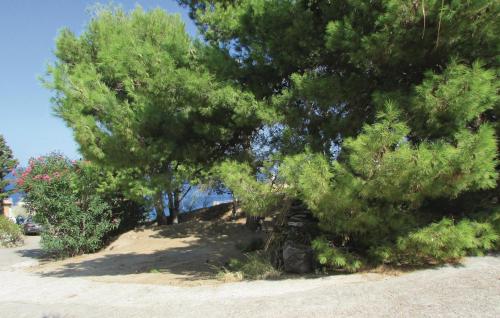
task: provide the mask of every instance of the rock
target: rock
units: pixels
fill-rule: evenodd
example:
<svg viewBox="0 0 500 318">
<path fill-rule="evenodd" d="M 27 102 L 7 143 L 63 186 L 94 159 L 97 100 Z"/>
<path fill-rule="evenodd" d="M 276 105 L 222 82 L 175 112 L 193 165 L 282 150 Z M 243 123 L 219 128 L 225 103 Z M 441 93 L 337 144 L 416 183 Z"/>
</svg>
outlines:
<svg viewBox="0 0 500 318">
<path fill-rule="evenodd" d="M 312 272 L 313 268 L 313 254 L 312 250 L 309 245 L 298 244 L 291 241 L 286 241 L 283 248 L 283 264 L 285 272 L 301 274 L 308 273 Z"/>
</svg>

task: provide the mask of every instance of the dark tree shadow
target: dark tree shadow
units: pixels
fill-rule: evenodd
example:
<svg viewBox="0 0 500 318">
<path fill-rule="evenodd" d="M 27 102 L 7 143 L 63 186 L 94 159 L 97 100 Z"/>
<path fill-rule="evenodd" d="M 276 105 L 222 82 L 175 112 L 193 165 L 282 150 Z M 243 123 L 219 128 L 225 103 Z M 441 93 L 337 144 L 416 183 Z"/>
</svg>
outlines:
<svg viewBox="0 0 500 318">
<path fill-rule="evenodd" d="M 43 249 L 39 247 L 34 247 L 36 248 L 22 248 L 14 252 L 24 258 L 29 258 L 39 260 L 46 260 L 50 257 L 49 256 Z"/>
</svg>

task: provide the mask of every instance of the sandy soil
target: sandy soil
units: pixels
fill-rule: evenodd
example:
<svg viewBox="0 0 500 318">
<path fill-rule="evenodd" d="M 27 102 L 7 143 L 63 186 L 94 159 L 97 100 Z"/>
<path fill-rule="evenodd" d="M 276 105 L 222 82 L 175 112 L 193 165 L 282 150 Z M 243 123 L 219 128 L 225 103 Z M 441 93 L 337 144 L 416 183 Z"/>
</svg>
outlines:
<svg viewBox="0 0 500 318">
<path fill-rule="evenodd" d="M 94 281 L 107 282 L 118 282 L 152 284 L 164 284 L 182 286 L 192 286 L 221 283 L 213 278 L 219 268 L 225 264 L 231 258 L 244 256 L 236 246 L 244 243 L 259 235 L 248 231 L 243 224 L 243 219 L 235 223 L 220 219 L 216 221 L 207 221 L 193 220 L 173 226 L 153 227 L 131 231 L 120 236 L 110 245 L 98 253 L 79 256 L 60 261 L 43 262 L 39 267 L 31 267 L 31 271 L 45 276 L 58 277 L 85 277 Z"/>
</svg>

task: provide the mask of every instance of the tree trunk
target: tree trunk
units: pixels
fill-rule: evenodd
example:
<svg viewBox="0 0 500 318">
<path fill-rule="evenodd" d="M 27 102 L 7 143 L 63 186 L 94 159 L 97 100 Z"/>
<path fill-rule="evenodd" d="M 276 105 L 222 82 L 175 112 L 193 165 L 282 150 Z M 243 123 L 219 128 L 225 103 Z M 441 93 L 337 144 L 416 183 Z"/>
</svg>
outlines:
<svg viewBox="0 0 500 318">
<path fill-rule="evenodd" d="M 232 221 L 236 221 L 237 207 L 237 202 L 235 198 L 234 197 L 233 195 L 232 210 Z"/>
<path fill-rule="evenodd" d="M 167 218 L 164 213 L 165 211 L 163 198 L 164 198 L 163 192 L 161 191 L 160 191 L 155 194 L 154 203 L 155 208 L 157 216 L 156 219 L 158 225 L 166 225 L 168 222 Z"/>
<path fill-rule="evenodd" d="M 178 224 L 179 222 L 178 218 L 180 210 L 180 193 L 177 189 L 173 194 L 174 202 L 174 208 L 172 212 L 172 223 L 174 224 Z"/>
<path fill-rule="evenodd" d="M 178 218 L 179 212 L 179 208 L 180 204 L 179 199 L 179 195 L 178 191 L 174 191 L 172 192 L 168 192 L 168 200 L 169 212 L 170 214 L 168 218 L 168 224 L 178 224 L 179 222 Z"/>
</svg>

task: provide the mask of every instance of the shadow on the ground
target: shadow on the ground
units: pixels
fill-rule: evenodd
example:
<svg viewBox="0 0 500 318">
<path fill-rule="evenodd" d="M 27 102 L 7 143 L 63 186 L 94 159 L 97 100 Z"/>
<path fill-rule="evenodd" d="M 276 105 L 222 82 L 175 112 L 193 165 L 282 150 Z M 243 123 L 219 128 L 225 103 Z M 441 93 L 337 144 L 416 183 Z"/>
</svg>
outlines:
<svg viewBox="0 0 500 318">
<path fill-rule="evenodd" d="M 48 255 L 46 253 L 40 246 L 40 237 L 30 236 L 26 236 L 25 245 L 21 246 L 17 248 L 16 249 L 15 253 L 25 258 L 31 258 L 37 260 L 43 260 L 47 259 Z"/>
<path fill-rule="evenodd" d="M 157 250 L 151 253 L 114 253 L 113 250 L 108 250 L 100 255 L 96 255 L 81 259 L 68 260 L 60 266 L 43 272 L 41 276 L 64 277 L 112 276 L 119 275 L 128 275 L 144 273 L 165 273 L 183 276 L 182 280 L 198 280 L 211 279 L 220 267 L 225 265 L 232 258 L 240 258 L 244 254 L 235 246 L 243 241 L 252 239 L 256 235 L 248 230 L 241 224 L 221 222 L 214 223 L 193 221 L 188 224 L 182 224 L 157 228 L 151 237 L 156 239 L 161 238 L 180 239 L 183 247 L 172 247 L 162 250 Z M 189 237 L 192 239 L 182 240 Z"/>
<path fill-rule="evenodd" d="M 16 251 L 16 253 L 23 257 L 36 259 L 39 260 L 44 260 L 47 258 L 47 254 L 40 248 L 27 248 L 29 249 L 24 249 Z"/>
</svg>

